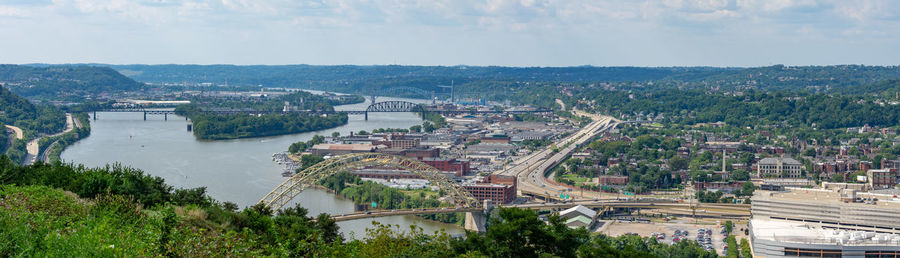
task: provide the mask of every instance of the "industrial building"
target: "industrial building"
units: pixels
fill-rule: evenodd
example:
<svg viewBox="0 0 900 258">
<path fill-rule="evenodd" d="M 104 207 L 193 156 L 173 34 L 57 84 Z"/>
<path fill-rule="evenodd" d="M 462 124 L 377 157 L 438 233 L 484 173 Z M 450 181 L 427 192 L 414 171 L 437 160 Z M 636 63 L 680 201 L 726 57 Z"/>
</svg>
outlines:
<svg viewBox="0 0 900 258">
<path fill-rule="evenodd" d="M 371 152 L 375 150 L 375 146 L 368 144 L 315 144 L 310 150 L 311 154 L 319 156 L 335 156 L 356 153 Z"/>
<path fill-rule="evenodd" d="M 515 176 L 490 175 L 485 177 L 477 177 L 468 181 L 463 182 L 462 186 L 476 198 L 480 201 L 483 201 L 489 199 L 498 203 L 510 203 L 516 199 L 517 189 L 517 181 Z"/>
<path fill-rule="evenodd" d="M 592 225 L 594 220 L 597 216 L 598 212 L 586 207 L 581 205 L 577 205 L 577 206 L 564 210 L 559 213 L 559 216 L 567 220 L 565 223 L 568 227 L 572 228 L 583 227 L 588 228 Z"/>
<path fill-rule="evenodd" d="M 470 163 L 469 161 L 453 159 L 451 158 L 433 158 L 428 157 L 419 159 L 423 162 L 441 171 L 446 172 L 453 172 L 455 177 L 461 177 L 467 175 L 471 172 Z"/>
</svg>

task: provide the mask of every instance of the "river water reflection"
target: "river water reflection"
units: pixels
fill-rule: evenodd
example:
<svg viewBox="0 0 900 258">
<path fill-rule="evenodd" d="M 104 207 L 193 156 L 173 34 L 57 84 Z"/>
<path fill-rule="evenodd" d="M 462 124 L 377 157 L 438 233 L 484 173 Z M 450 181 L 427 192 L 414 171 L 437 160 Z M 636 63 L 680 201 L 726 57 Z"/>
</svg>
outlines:
<svg viewBox="0 0 900 258">
<path fill-rule="evenodd" d="M 254 204 L 285 179 L 281 175 L 282 167 L 270 159 L 273 153 L 284 151 L 293 142 L 310 140 L 314 134 L 329 135 L 333 132 L 339 132 L 343 135 L 362 130 L 370 131 L 377 128 L 406 128 L 423 122 L 413 113 L 371 113 L 367 122 L 362 115 L 350 115 L 348 124 L 335 128 L 314 132 L 270 137 L 216 141 L 198 141 L 186 128 L 189 122 L 182 117 L 170 116 L 168 121 L 163 121 L 163 117 L 150 115 L 145 122 L 141 113 L 98 113 L 98 120 L 91 121 L 92 130 L 91 135 L 66 149 L 61 156 L 64 161 L 83 164 L 87 166 L 101 166 L 115 162 L 141 169 L 150 174 L 165 179 L 168 184 L 181 188 L 206 187 L 209 195 L 220 201 L 231 201 L 242 207 Z M 374 220 L 384 224 L 396 224 L 405 229 L 414 224 L 420 226 L 427 232 L 443 229 L 452 234 L 462 233 L 462 229 L 457 226 L 425 220 L 414 216 L 387 217 L 339 222 L 342 232 L 347 237 L 354 235 L 358 238 L 363 236 Z M 298 202 L 313 214 L 325 213 L 334 214 L 353 212 L 354 208 L 351 201 L 318 189 L 307 189 L 297 197 L 291 206 Z M 336 110 L 364 110 L 368 103 L 339 106 Z M 401 100 L 421 102 L 416 100 L 378 97 L 378 101 Z"/>
</svg>

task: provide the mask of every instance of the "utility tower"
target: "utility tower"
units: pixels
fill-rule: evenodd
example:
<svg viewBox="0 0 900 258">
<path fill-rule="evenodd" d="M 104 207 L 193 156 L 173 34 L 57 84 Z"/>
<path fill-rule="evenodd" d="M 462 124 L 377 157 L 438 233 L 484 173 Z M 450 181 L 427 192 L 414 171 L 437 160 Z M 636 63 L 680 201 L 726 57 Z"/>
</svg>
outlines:
<svg viewBox="0 0 900 258">
<path fill-rule="evenodd" d="M 450 90 L 450 92 L 451 104 L 455 104 L 454 87 L 454 82 L 455 81 L 451 80 L 451 85 L 449 86 L 443 85 L 439 85 L 436 87 L 443 88 L 449 88 Z"/>
</svg>

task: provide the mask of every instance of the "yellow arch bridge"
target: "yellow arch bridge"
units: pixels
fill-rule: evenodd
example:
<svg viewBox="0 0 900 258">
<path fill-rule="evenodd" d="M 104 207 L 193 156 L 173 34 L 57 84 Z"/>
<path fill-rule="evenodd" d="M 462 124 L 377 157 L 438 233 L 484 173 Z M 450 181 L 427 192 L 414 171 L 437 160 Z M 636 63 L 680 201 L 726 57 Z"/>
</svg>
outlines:
<svg viewBox="0 0 900 258">
<path fill-rule="evenodd" d="M 429 181 L 440 189 L 445 191 L 454 205 L 461 208 L 476 208 L 480 206 L 476 198 L 462 187 L 454 182 L 448 177 L 435 168 L 420 161 L 404 157 L 378 153 L 358 153 L 338 156 L 328 159 L 299 172 L 282 183 L 260 200 L 261 203 L 274 210 L 280 209 L 298 195 L 306 187 L 313 185 L 329 176 L 342 171 L 369 166 L 392 166 L 409 171 Z"/>
</svg>

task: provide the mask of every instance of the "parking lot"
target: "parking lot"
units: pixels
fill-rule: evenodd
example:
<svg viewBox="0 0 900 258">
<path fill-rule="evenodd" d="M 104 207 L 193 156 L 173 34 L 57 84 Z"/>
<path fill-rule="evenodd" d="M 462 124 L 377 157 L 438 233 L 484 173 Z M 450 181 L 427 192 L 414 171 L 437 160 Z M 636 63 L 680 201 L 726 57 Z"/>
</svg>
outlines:
<svg viewBox="0 0 900 258">
<path fill-rule="evenodd" d="M 707 241 L 709 247 L 715 249 L 719 255 L 724 255 L 724 236 L 721 234 L 722 226 L 711 224 L 695 224 L 678 221 L 666 223 L 657 223 L 653 222 L 649 223 L 631 222 L 613 221 L 597 230 L 600 232 L 612 236 L 619 236 L 624 234 L 633 233 L 646 237 L 656 237 L 662 243 L 671 244 L 676 241 L 689 240 L 697 241 L 701 229 L 711 231 L 707 234 L 702 234 L 705 236 L 699 241 L 703 246 Z M 686 235 L 683 233 L 677 238 L 675 234 L 676 230 L 682 232 L 686 232 Z M 660 238 L 663 234 L 665 236 Z"/>
</svg>

